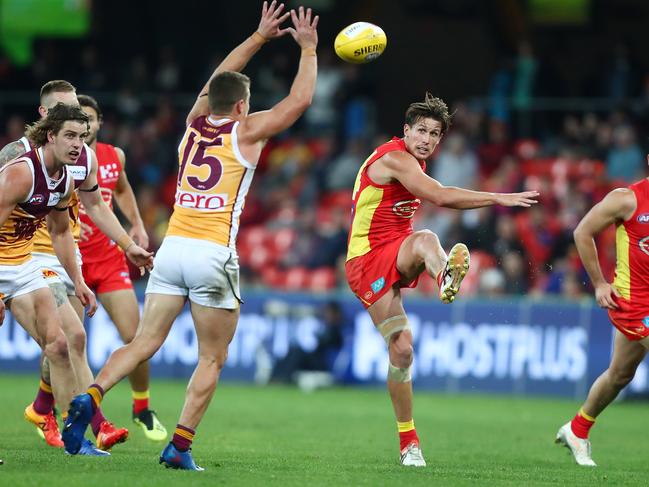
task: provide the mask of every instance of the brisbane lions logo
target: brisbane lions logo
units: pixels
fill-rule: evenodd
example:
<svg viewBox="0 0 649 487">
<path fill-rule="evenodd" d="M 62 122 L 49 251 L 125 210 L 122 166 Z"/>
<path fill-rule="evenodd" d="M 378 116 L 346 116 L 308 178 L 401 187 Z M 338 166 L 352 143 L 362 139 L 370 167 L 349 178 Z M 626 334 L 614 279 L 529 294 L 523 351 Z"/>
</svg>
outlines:
<svg viewBox="0 0 649 487">
<path fill-rule="evenodd" d="M 417 210 L 421 203 L 420 199 L 410 200 L 402 201 L 398 202 L 393 205 L 392 210 L 397 216 L 405 218 L 412 218 Z"/>
</svg>

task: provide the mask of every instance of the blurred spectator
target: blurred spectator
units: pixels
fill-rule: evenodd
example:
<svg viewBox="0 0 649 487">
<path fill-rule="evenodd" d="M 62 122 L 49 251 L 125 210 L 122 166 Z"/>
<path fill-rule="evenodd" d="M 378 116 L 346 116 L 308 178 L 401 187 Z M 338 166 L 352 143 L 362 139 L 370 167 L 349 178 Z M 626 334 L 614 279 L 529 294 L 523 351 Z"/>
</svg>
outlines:
<svg viewBox="0 0 649 487">
<path fill-rule="evenodd" d="M 361 139 L 349 139 L 346 144 L 344 151 L 332 160 L 326 170 L 326 174 L 324 183 L 325 187 L 328 191 L 335 191 L 343 189 L 349 189 L 353 187 L 359 169 L 365 159 L 369 156 L 369 152 L 363 140 Z"/>
<path fill-rule="evenodd" d="M 322 322 L 322 326 L 317 336 L 317 344 L 313 350 L 307 351 L 296 344 L 291 345 L 285 357 L 278 361 L 273 368 L 270 380 L 273 383 L 293 383 L 296 379 L 295 374 L 299 371 L 312 371 L 331 372 L 334 359 L 341 349 L 343 344 L 342 328 L 344 324 L 344 316 L 340 305 L 333 300 L 324 304 L 320 312 Z"/>
<path fill-rule="evenodd" d="M 635 139 L 635 134 L 632 128 L 625 125 L 617 128 L 613 134 L 613 146 L 609 152 L 607 160 L 607 175 L 612 180 L 621 180 L 627 183 L 631 183 L 644 177 L 646 163 L 643 152 Z"/>
<path fill-rule="evenodd" d="M 452 132 L 446 136 L 443 142 L 440 153 L 434 163 L 432 170 L 432 177 L 441 183 L 446 186 L 452 186 L 470 189 L 475 188 L 478 175 L 478 161 L 476 155 L 467 145 L 466 140 L 462 134 L 456 132 Z"/>
</svg>

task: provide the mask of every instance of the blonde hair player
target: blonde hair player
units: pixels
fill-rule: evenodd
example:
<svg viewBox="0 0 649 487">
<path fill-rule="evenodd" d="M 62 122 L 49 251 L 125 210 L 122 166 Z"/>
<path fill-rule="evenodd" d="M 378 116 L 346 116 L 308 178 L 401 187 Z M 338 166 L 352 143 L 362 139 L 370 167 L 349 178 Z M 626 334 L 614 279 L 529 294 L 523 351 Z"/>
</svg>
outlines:
<svg viewBox="0 0 649 487">
<path fill-rule="evenodd" d="M 413 339 L 402 302 L 400 288 L 416 286 L 420 274 L 426 272 L 439 284 L 439 298 L 445 303 L 453 302 L 469 266 L 469 251 L 463 243 L 454 244 L 447 257 L 436 235 L 428 230 L 413 232 L 412 218 L 423 200 L 448 208 L 467 209 L 495 205 L 528 207 L 536 202 L 537 191 L 508 194 L 479 192 L 444 186 L 424 172 L 426 163 L 450 125 L 450 116 L 445 102 L 426 93 L 425 101 L 412 103 L 406 111 L 403 138 L 396 138 L 376 148 L 360 168 L 353 191 L 353 217 L 349 240 L 346 267 L 349 286 L 368 311 L 377 329 L 385 339 L 389 353 L 387 385 L 395 413 L 400 441 L 401 464 L 407 466 L 425 466 L 412 414 L 412 390 L 411 367 L 413 359 Z"/>
<path fill-rule="evenodd" d="M 38 228 L 47 224 L 55 251 L 73 281 L 76 295 L 84 305 L 88 305 L 90 316 L 96 311 L 95 297 L 85 284 L 75 258 L 75 248 L 68 221 L 67 208 L 74 189 L 74 181 L 67 167 L 75 165 L 83 149 L 83 142 L 88 130 L 88 118 L 80 108 L 59 103 L 52 110 L 52 116 L 29 127 L 28 132 L 41 141 L 40 146 L 9 162 L 0 169 L 0 325 L 4 319 L 5 302 L 18 323 L 34 338 L 50 362 L 52 391 L 58 403 L 67 404 L 79 386 L 68 352 L 67 339 L 61 329 L 60 316 L 56 312 L 56 303 L 38 264 L 31 255 L 35 234 Z"/>
<path fill-rule="evenodd" d="M 268 138 L 290 127 L 310 105 L 315 86 L 317 69 L 316 56 L 318 16 L 313 17 L 311 10 L 302 8 L 283 14 L 284 5 L 264 2 L 258 30 L 232 51 L 217 68 L 200 93 L 187 118 L 187 128 L 179 147 L 179 168 L 176 200 L 168 231 L 155 260 L 155 268 L 150 278 L 143 313 L 137 335 L 133 341 L 113 353 L 86 394 L 79 395 L 71 402 L 70 421 L 62 434 L 68 451 L 74 451 L 79 444 L 94 409 L 99 406 L 104 394 L 140 363 L 150 358 L 161 346 L 188 298 L 198 339 L 198 364 L 189 382 L 183 409 L 172 440 L 160 455 L 160 462 L 169 467 L 191 470 L 203 470 L 195 464 L 190 449 L 196 429 L 205 413 L 213 394 L 238 322 L 240 304 L 238 259 L 235 245 L 241 211 L 263 146 Z M 250 80 L 239 72 L 264 43 L 289 32 L 301 49 L 299 68 L 288 96 L 268 111 L 249 114 Z M 294 27 L 283 29 L 279 26 L 290 15 Z"/>
<path fill-rule="evenodd" d="M 75 295 L 74 282 L 56 256 L 49 233 L 45 227 L 36 229 L 31 256 L 40 267 L 54 295 L 62 328 L 68 341 L 72 366 L 82 388 L 93 382 L 93 375 L 88 364 L 86 352 L 86 335 L 83 326 L 83 305 Z M 68 210 L 71 229 L 75 241 L 79 239 L 78 209 L 80 200 L 89 208 L 88 213 L 101 229 L 121 246 L 129 259 L 138 266 L 150 268 L 153 260 L 151 254 L 133 242 L 112 212 L 100 197 L 97 182 L 98 163 L 93 150 L 84 143 L 76 162 L 69 169 L 76 190 L 71 197 Z M 41 380 L 36 398 L 25 410 L 25 419 L 35 425 L 37 430 L 50 446 L 64 447 L 53 411 L 54 398 L 49 378 L 49 364 L 46 355 L 41 361 Z M 102 410 L 98 409 L 93 417 L 93 432 L 96 437 L 96 448 L 89 442 L 83 442 L 81 453 L 89 455 L 107 455 L 99 450 L 109 450 L 114 444 L 124 441 L 129 434 L 126 428 L 117 428 L 103 416 Z M 59 103 L 74 106 L 79 106 L 74 86 L 65 80 L 53 80 L 44 84 L 40 93 L 40 105 L 38 109 L 41 119 L 46 118 L 50 109 Z M 0 152 L 0 165 L 8 158 L 25 152 L 45 142 L 30 139 L 30 132 L 24 137 L 6 146 Z M 80 266 L 80 254 L 75 243 L 76 262 Z"/>
</svg>

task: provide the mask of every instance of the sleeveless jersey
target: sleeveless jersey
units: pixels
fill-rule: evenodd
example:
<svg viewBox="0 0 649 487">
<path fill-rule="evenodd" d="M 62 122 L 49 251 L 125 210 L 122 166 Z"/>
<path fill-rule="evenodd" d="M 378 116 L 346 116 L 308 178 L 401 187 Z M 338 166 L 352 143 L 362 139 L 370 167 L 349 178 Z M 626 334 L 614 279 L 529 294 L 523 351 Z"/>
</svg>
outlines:
<svg viewBox="0 0 649 487">
<path fill-rule="evenodd" d="M 352 222 L 348 244 L 347 261 L 366 254 L 377 247 L 392 242 L 397 238 L 406 236 L 413 233 L 412 218 L 422 202 L 398 182 L 384 185 L 378 184 L 372 181 L 367 174 L 368 168 L 377 160 L 387 153 L 395 151 L 407 151 L 403 139 L 396 138 L 378 147 L 362 165 L 357 176 L 353 191 Z M 425 170 L 425 161 L 418 161 L 423 170 Z"/>
<path fill-rule="evenodd" d="M 68 165 L 68 170 L 74 182 L 74 188 L 76 189 L 85 181 L 91 170 L 91 148 L 85 143 L 77 162 L 73 165 Z M 55 254 L 47 228 L 43 226 L 38 229 L 35 236 L 33 250 L 34 252 L 45 253 L 53 255 Z M 79 207 L 79 199 L 75 190 L 70 200 L 68 209 L 69 213 L 71 229 L 75 242 L 79 240 L 80 233 L 80 229 L 78 221 Z M 24 137 L 19 140 L 27 147 L 31 145 L 27 138 Z"/>
<path fill-rule="evenodd" d="M 0 265 L 18 265 L 28 261 L 31 257 L 35 234 L 37 230 L 45 226 L 45 217 L 54 207 L 72 191 L 72 180 L 68 168 L 64 167 L 61 176 L 57 179 L 53 179 L 48 176 L 44 163 L 42 148 L 38 148 L 30 151 L 19 158 L 4 166 L 1 171 L 12 165 L 26 162 L 32 173 L 33 181 L 31 190 L 25 201 L 18 204 L 0 229 Z"/>
<path fill-rule="evenodd" d="M 178 236 L 210 241 L 234 249 L 239 226 L 239 220 L 254 173 L 255 165 L 245 160 L 239 150 L 236 132 L 239 122 L 228 118 L 220 119 L 202 116 L 195 119 L 187 129 L 179 146 L 179 170 L 174 210 L 169 223 L 167 236 Z"/>
<path fill-rule="evenodd" d="M 96 153 L 98 162 L 97 181 L 99 185 L 102 198 L 112 210 L 112 202 L 113 192 L 117 185 L 120 174 L 122 170 L 122 165 L 115 149 L 112 145 L 103 143 L 97 142 L 96 147 Z M 82 222 L 88 225 L 93 229 L 87 241 L 78 240 L 79 248 L 82 254 L 82 259 L 84 263 L 94 262 L 104 260 L 107 249 L 116 248 L 116 244 L 100 231 L 85 212 L 82 204 L 80 203 L 80 212 L 79 217 Z"/>
<path fill-rule="evenodd" d="M 642 319 L 649 316 L 649 180 L 644 179 L 628 187 L 634 192 L 638 206 L 631 218 L 617 225 L 616 232 L 616 255 L 617 253 L 615 276 L 613 284 L 622 296 L 629 303 L 623 303 L 624 317 L 628 319 Z"/>
</svg>

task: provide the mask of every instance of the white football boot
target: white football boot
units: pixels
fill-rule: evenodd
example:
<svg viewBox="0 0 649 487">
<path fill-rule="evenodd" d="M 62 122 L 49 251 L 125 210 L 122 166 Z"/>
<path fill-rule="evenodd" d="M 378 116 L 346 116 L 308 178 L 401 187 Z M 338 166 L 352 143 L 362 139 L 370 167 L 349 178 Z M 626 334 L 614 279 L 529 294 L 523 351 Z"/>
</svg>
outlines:
<svg viewBox="0 0 649 487">
<path fill-rule="evenodd" d="M 405 466 L 423 467 L 427 466 L 420 448 L 418 444 L 412 441 L 407 447 L 402 450 L 400 460 L 401 464 Z"/>
<path fill-rule="evenodd" d="M 577 437 L 572 431 L 570 422 L 568 422 L 559 429 L 556 436 L 555 443 L 567 447 L 571 452 L 577 464 L 583 466 L 588 466 L 593 467 L 597 466 L 591 457 L 591 445 L 589 440 Z"/>
<path fill-rule="evenodd" d="M 439 298 L 443 303 L 448 304 L 453 302 L 456 295 L 459 291 L 461 283 L 469 269 L 470 261 L 469 251 L 466 245 L 462 243 L 457 243 L 451 249 L 448 255 L 446 264 L 442 272 L 439 277 L 438 283 L 439 287 Z"/>
</svg>

